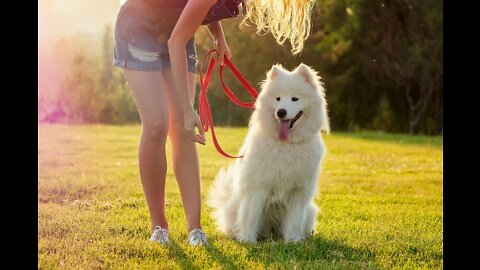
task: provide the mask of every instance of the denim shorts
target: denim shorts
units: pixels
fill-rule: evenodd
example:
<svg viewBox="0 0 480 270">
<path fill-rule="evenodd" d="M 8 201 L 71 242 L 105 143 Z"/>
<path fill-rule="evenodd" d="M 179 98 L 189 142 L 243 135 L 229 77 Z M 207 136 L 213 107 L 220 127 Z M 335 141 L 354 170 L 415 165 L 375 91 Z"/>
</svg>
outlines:
<svg viewBox="0 0 480 270">
<path fill-rule="evenodd" d="M 171 66 L 168 51 L 167 42 L 180 15 L 183 9 L 174 7 L 153 7 L 145 6 L 143 1 L 131 0 L 127 0 L 121 7 L 116 20 L 114 31 L 114 54 L 113 65 L 128 69 L 143 71 L 159 71 L 166 68 L 170 70 Z M 194 38 L 193 36 L 186 45 L 186 51 L 188 71 L 196 74 L 197 59 Z"/>
</svg>

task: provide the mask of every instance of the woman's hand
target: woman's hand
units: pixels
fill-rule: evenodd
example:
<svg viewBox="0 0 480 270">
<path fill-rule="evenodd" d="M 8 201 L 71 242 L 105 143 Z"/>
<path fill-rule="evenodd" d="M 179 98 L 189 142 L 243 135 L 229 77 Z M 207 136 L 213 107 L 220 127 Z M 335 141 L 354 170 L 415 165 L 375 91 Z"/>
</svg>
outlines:
<svg viewBox="0 0 480 270">
<path fill-rule="evenodd" d="M 219 62 L 222 67 L 224 64 L 224 59 L 225 55 L 230 61 L 232 55 L 228 46 L 226 42 L 225 37 L 222 26 L 219 20 L 211 23 L 207 25 L 207 27 L 211 34 L 214 40 L 214 44 L 216 49 L 217 49 L 217 53 L 214 55 L 214 59 Z"/>
<path fill-rule="evenodd" d="M 192 141 L 205 145 L 206 139 L 205 140 L 205 135 L 201 122 L 200 118 L 197 112 L 192 108 L 184 111 L 184 127 L 186 134 Z M 196 134 L 195 131 L 195 125 L 198 129 L 200 134 Z"/>
<path fill-rule="evenodd" d="M 222 67 L 224 64 L 224 57 L 226 57 L 230 60 L 232 58 L 232 54 L 226 42 L 225 38 L 221 37 L 223 38 L 215 39 L 215 46 L 217 50 L 217 52 L 215 58 L 216 61 L 220 61 L 219 62 Z"/>
</svg>

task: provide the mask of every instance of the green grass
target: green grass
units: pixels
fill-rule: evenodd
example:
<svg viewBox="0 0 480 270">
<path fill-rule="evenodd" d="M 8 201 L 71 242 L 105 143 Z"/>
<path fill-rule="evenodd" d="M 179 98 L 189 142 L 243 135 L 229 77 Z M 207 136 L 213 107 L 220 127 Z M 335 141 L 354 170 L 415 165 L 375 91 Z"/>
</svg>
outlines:
<svg viewBox="0 0 480 270">
<path fill-rule="evenodd" d="M 90 126 L 39 125 L 38 232 L 38 268 L 43 269 L 126 269 L 172 269 L 176 268 L 189 269 L 256 269 L 260 268 L 285 269 L 440 269 L 443 263 L 443 138 L 373 133 L 334 133 L 324 138 L 329 151 L 325 159 L 320 184 L 320 194 L 316 200 L 322 211 L 319 215 L 314 236 L 298 245 L 270 241 L 253 244 L 243 244 L 228 238 L 215 229 L 207 206 L 203 205 L 202 223 L 212 245 L 204 248 L 189 247 L 186 241 L 187 234 L 185 218 L 171 164 L 167 174 L 167 215 L 172 243 L 165 247 L 147 242 L 150 224 L 137 167 L 137 148 L 140 126 Z M 200 146 L 202 192 L 205 196 L 218 169 L 231 161 L 220 156 L 209 139 L 207 147 Z M 219 141 L 228 153 L 235 153 L 246 134 L 246 128 L 218 128 Z"/>
</svg>

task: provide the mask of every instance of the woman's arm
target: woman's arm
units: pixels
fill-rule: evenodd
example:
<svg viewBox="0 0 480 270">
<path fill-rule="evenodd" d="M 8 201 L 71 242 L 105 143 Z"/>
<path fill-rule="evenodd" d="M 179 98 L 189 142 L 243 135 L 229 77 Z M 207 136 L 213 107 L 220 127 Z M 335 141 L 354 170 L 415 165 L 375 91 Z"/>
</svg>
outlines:
<svg viewBox="0 0 480 270">
<path fill-rule="evenodd" d="M 228 59 L 231 59 L 232 55 L 228 46 L 226 42 L 222 26 L 220 22 L 221 21 L 219 21 L 211 23 L 207 26 L 210 32 L 214 39 L 214 44 L 218 51 L 218 59 L 217 59 L 222 67 L 224 63 L 224 55 L 226 55 Z"/>
<path fill-rule="evenodd" d="M 216 40 L 220 39 L 224 39 L 224 35 L 222 26 L 219 20 L 215 22 L 213 22 L 207 25 L 207 27 L 209 31 L 214 38 Z"/>
<path fill-rule="evenodd" d="M 179 95 L 184 116 L 184 127 L 187 133 L 191 136 L 192 140 L 204 144 L 205 140 L 204 132 L 201 125 L 198 115 L 194 110 L 188 93 L 187 72 L 188 74 L 186 52 L 185 47 L 189 39 L 193 37 L 209 10 L 216 2 L 216 0 L 193 0 L 188 1 L 174 28 L 172 33 L 167 43 L 169 52 L 174 83 Z M 200 136 L 195 134 L 195 125 L 200 130 Z"/>
</svg>

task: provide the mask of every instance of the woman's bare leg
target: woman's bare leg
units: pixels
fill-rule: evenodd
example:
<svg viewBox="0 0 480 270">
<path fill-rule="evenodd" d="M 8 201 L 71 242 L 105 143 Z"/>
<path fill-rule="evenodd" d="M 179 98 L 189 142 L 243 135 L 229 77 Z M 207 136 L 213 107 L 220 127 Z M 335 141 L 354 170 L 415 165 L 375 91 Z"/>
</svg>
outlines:
<svg viewBox="0 0 480 270">
<path fill-rule="evenodd" d="M 142 132 L 139 144 L 138 157 L 139 155 L 139 167 L 142 184 L 148 207 L 150 214 L 152 228 L 159 225 L 163 228 L 168 229 L 168 225 L 165 215 L 164 207 L 165 203 L 165 182 L 167 167 L 165 147 L 169 126 L 169 115 L 167 107 L 167 99 L 165 91 L 163 73 L 162 71 L 154 72 L 146 72 L 124 69 L 124 76 L 132 92 L 142 123 Z"/>
<path fill-rule="evenodd" d="M 180 191 L 186 217 L 189 232 L 193 229 L 201 228 L 200 220 L 201 204 L 201 194 L 199 164 L 198 155 L 196 145 L 189 137 L 185 136 L 180 99 L 174 87 L 173 75 L 170 69 L 165 69 L 163 75 L 167 95 L 169 99 L 169 121 L 170 125 L 169 134 L 170 140 L 172 144 L 172 155 L 174 172 Z M 195 74 L 189 72 L 187 78 L 192 105 L 195 95 Z"/>
</svg>

